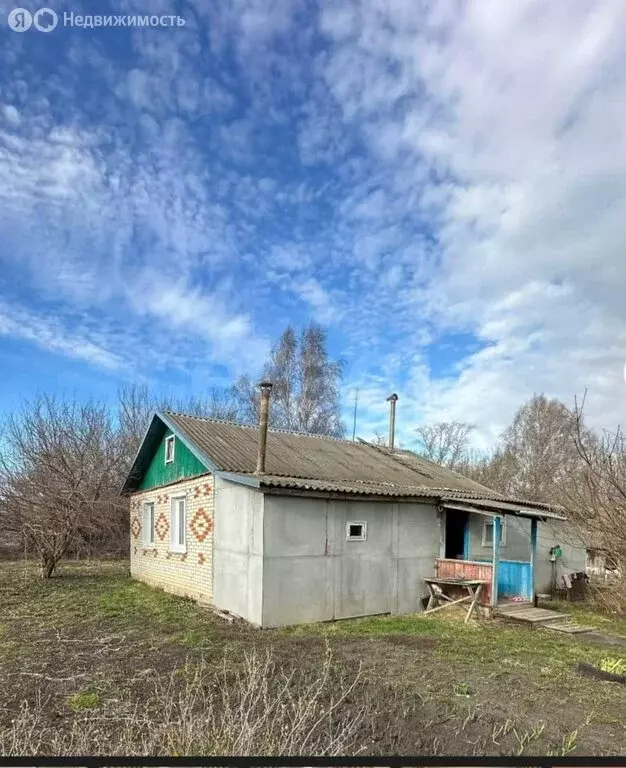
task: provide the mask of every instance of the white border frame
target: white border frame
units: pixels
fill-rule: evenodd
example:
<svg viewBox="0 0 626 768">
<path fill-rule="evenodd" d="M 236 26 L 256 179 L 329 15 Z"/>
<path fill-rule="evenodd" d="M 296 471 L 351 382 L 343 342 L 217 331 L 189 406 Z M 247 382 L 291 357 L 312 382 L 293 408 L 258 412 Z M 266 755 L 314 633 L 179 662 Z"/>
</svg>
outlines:
<svg viewBox="0 0 626 768">
<path fill-rule="evenodd" d="M 173 552 L 185 554 L 187 553 L 187 511 L 188 513 L 187 496 L 186 492 L 181 494 L 173 495 L 170 499 L 170 551 Z M 184 500 L 185 519 L 184 534 L 185 542 L 183 546 L 176 541 L 174 541 L 174 533 L 178 534 L 178 524 L 175 530 L 173 523 L 174 517 L 173 512 L 174 508 L 174 504 L 180 500 Z"/>
<path fill-rule="evenodd" d="M 175 448 L 176 442 L 175 435 L 171 435 L 166 438 L 165 443 L 164 464 L 174 463 L 175 453 Z M 168 444 L 171 444 L 172 446 L 171 458 L 167 459 L 168 453 Z"/>
<path fill-rule="evenodd" d="M 144 548 L 156 548 L 155 526 L 156 524 L 156 506 L 154 501 L 145 501 L 142 506 L 142 539 Z M 147 508 L 152 506 L 152 517 L 151 536 L 149 540 L 146 536 L 146 528 Z"/>
<path fill-rule="evenodd" d="M 494 524 L 495 517 L 486 517 L 483 522 L 482 533 L 482 546 L 487 547 L 493 547 L 493 536 L 491 542 L 488 542 L 486 534 L 487 530 L 487 525 L 491 525 L 495 527 L 495 522 Z M 506 546 L 507 536 L 507 517 L 503 515 L 500 519 L 501 527 L 501 537 L 500 546 Z"/>
<path fill-rule="evenodd" d="M 346 541 L 367 541 L 367 521 L 356 521 L 350 521 L 346 523 Z M 362 534 L 359 536 L 350 536 L 350 527 L 354 525 L 358 525 L 362 526 Z"/>
</svg>

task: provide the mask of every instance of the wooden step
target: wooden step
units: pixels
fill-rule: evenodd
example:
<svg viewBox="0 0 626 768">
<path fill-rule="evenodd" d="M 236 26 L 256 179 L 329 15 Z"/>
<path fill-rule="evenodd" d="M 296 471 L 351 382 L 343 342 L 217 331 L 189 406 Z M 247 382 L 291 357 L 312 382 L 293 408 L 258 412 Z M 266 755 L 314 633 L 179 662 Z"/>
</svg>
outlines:
<svg viewBox="0 0 626 768">
<path fill-rule="evenodd" d="M 564 622 L 560 621 L 555 623 L 549 623 L 543 624 L 541 628 L 544 629 L 572 634 L 576 634 L 586 632 L 593 631 L 592 627 L 587 627 L 581 626 L 572 621 L 566 621 Z"/>
<path fill-rule="evenodd" d="M 524 609 L 535 608 L 532 602 L 528 600 L 523 601 L 502 603 L 498 604 L 496 609 L 498 613 L 508 613 L 513 611 L 526 610 Z"/>
<path fill-rule="evenodd" d="M 545 609 L 530 607 L 522 607 L 517 610 L 510 610 L 502 611 L 498 609 L 495 614 L 504 619 L 528 623 L 532 625 L 541 625 L 547 622 L 553 622 L 565 620 L 569 618 L 568 614 L 563 614 Z"/>
</svg>

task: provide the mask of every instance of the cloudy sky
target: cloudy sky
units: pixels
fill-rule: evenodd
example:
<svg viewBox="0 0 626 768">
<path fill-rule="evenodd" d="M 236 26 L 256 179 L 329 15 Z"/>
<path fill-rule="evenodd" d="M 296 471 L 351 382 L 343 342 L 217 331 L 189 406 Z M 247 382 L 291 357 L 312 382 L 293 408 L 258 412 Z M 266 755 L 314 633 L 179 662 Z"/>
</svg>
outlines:
<svg viewBox="0 0 626 768">
<path fill-rule="evenodd" d="M 355 386 L 360 387 L 359 434 L 385 432 L 388 393 L 399 392 L 400 439 L 410 446 L 414 426 L 423 421 L 459 419 L 477 424 L 477 444 L 487 447 L 533 391 L 558 397 L 567 403 L 588 388 L 588 415 L 595 425 L 613 426 L 624 420 L 626 343 L 626 5 L 622 0 L 533 0 L 308 2 L 304 0 L 144 1 L 98 2 L 98 14 L 173 13 L 185 19 L 184 27 L 73 29 L 63 24 L 63 13 L 93 14 L 94 4 L 47 2 L 61 16 L 56 30 L 15 33 L 6 24 L 14 4 L 0 0 L 0 411 L 41 389 L 109 397 L 123 381 L 145 381 L 184 395 L 256 369 L 285 325 L 317 321 L 328 330 L 332 354 L 345 360 L 344 396 L 348 421 Z"/>
</svg>

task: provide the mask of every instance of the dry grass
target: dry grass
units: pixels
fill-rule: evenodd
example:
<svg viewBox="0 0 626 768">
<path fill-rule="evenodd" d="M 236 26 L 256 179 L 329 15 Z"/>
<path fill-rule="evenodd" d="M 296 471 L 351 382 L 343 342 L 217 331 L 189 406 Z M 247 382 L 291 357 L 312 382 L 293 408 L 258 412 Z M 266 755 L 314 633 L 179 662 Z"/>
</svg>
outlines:
<svg viewBox="0 0 626 768">
<path fill-rule="evenodd" d="M 157 677 L 150 692 L 140 704 L 120 702 L 98 708 L 99 698 L 90 693 L 89 705 L 71 706 L 75 710 L 90 710 L 76 717 L 62 730 L 48 718 L 47 701 L 38 694 L 33 705 L 25 702 L 9 726 L 0 731 L 0 755 L 7 757 L 23 755 L 230 755 L 325 755 L 358 754 L 365 746 L 358 743 L 359 729 L 368 713 L 366 703 L 356 703 L 353 707 L 345 706 L 359 684 L 360 672 L 350 679 L 338 677 L 332 663 L 332 655 L 329 651 L 318 674 L 302 675 L 277 668 L 270 652 L 246 654 L 243 667 L 233 672 L 226 657 L 218 673 L 204 662 L 175 670 L 165 682 Z"/>
<path fill-rule="evenodd" d="M 618 684 L 584 678 L 575 670 L 581 660 L 596 665 L 623 659 L 622 648 L 585 643 L 564 635 L 482 621 L 465 625 L 452 617 L 381 617 L 280 630 L 257 631 L 243 622 L 227 623 L 200 606 L 129 580 L 126 563 L 66 563 L 55 578 L 44 582 L 30 566 L 0 563 L 0 756 L 101 754 L 106 755 L 388 755 L 392 754 L 455 755 L 613 755 L 626 753 L 626 701 Z M 589 615 L 605 633 L 618 628 L 615 619 Z"/>
<path fill-rule="evenodd" d="M 588 590 L 589 594 L 589 603 L 598 611 L 608 616 L 621 619 L 626 627 L 626 578 L 622 578 L 609 585 L 598 586 L 594 585 Z"/>
</svg>

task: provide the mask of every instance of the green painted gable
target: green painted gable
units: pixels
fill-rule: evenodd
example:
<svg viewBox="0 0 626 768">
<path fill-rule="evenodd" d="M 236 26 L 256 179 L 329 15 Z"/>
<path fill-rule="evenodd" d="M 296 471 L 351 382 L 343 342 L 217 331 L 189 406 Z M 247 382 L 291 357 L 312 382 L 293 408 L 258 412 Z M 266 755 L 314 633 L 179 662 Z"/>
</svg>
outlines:
<svg viewBox="0 0 626 768">
<path fill-rule="evenodd" d="M 143 477 L 139 483 L 138 488 L 144 490 L 161 486 L 182 479 L 206 473 L 207 469 L 177 436 L 175 440 L 174 461 L 165 465 L 165 440 L 174 433 L 167 428 Z"/>
</svg>

